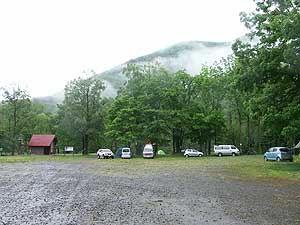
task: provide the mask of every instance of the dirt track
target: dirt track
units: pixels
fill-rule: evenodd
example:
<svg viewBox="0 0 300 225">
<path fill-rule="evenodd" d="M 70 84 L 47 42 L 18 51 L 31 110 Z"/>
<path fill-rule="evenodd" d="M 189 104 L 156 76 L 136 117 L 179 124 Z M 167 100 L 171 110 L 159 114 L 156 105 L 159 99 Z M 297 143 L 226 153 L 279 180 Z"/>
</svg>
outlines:
<svg viewBox="0 0 300 225">
<path fill-rule="evenodd" d="M 147 159 L 142 173 L 135 171 L 127 170 L 126 166 L 114 167 L 107 162 L 103 163 L 94 159 L 89 159 L 84 161 L 68 162 L 51 161 L 9 164 L 0 164 L 0 225 L 5 224 L 97 224 L 230 224 L 300 224 L 300 187 L 295 184 L 276 186 L 266 182 L 250 182 L 231 179 L 221 174 L 211 175 L 204 169 L 178 170 L 169 168 L 161 169 L 160 173 L 147 167 Z"/>
</svg>

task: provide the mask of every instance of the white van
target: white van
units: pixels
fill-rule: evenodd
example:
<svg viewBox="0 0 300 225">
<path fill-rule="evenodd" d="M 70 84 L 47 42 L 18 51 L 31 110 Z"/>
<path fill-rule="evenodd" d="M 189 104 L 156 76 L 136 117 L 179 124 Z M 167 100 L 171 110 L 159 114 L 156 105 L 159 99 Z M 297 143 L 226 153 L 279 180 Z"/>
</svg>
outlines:
<svg viewBox="0 0 300 225">
<path fill-rule="evenodd" d="M 146 144 L 143 151 L 143 158 L 152 158 L 153 160 L 154 156 L 154 153 L 152 144 Z"/>
<path fill-rule="evenodd" d="M 240 154 L 240 152 L 238 148 L 233 145 L 215 145 L 214 148 L 214 153 L 215 155 L 220 157 L 224 155 L 228 155 L 235 156 Z"/>
<path fill-rule="evenodd" d="M 129 158 L 130 159 L 132 155 L 131 156 L 131 152 L 130 148 L 122 148 L 121 157 L 122 159 Z"/>
</svg>

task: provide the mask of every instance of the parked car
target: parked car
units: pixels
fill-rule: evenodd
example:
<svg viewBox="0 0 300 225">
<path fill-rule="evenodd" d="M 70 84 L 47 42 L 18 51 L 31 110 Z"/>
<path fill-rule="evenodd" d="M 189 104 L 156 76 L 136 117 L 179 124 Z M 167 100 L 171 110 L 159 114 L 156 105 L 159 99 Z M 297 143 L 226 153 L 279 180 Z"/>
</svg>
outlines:
<svg viewBox="0 0 300 225">
<path fill-rule="evenodd" d="M 267 151 L 264 155 L 264 159 L 265 161 L 272 160 L 280 161 L 284 160 L 288 160 L 292 162 L 293 160 L 293 153 L 289 148 L 285 147 L 272 147 L 267 150 Z"/>
<path fill-rule="evenodd" d="M 130 148 L 128 147 L 121 147 L 117 149 L 114 156 L 116 157 L 114 158 L 130 158 L 132 157 L 132 153 Z"/>
<path fill-rule="evenodd" d="M 122 148 L 121 153 L 121 158 L 123 159 L 127 158 L 127 159 L 132 157 L 131 150 L 130 148 Z"/>
<path fill-rule="evenodd" d="M 240 152 L 238 148 L 233 145 L 215 145 L 214 148 L 214 153 L 215 155 L 220 157 L 224 155 L 228 155 L 235 156 L 240 154 Z"/>
<path fill-rule="evenodd" d="M 112 158 L 113 160 L 114 156 L 114 153 L 109 149 L 100 149 L 97 151 L 97 155 L 98 159 Z"/>
<path fill-rule="evenodd" d="M 185 149 L 184 154 L 184 156 L 188 158 L 189 157 L 202 157 L 204 155 L 203 152 L 197 151 L 199 150 L 191 149 Z"/>
<path fill-rule="evenodd" d="M 146 144 L 143 151 L 143 158 L 152 158 L 153 160 L 154 156 L 154 153 L 152 144 Z"/>
</svg>

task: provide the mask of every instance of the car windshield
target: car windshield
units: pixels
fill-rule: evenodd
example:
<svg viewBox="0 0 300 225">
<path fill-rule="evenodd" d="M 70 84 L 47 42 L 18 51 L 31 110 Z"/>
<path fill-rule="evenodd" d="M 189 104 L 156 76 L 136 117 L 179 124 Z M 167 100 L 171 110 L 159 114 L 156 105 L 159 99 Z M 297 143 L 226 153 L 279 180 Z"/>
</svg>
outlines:
<svg viewBox="0 0 300 225">
<path fill-rule="evenodd" d="M 151 152 L 154 151 L 150 148 L 146 148 L 145 147 L 144 152 Z"/>
<path fill-rule="evenodd" d="M 103 152 L 111 152 L 111 150 L 105 149 L 103 150 L 101 151 Z"/>
<path fill-rule="evenodd" d="M 280 151 L 283 152 L 289 152 L 290 151 L 289 148 L 280 148 Z"/>
<path fill-rule="evenodd" d="M 129 149 L 123 149 L 122 152 L 129 152 Z"/>
</svg>

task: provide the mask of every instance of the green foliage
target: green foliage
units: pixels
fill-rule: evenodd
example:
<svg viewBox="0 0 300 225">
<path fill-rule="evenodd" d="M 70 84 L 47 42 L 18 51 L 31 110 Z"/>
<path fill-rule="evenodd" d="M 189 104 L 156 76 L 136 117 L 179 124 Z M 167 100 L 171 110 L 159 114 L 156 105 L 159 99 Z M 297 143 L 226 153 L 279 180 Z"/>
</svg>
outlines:
<svg viewBox="0 0 300 225">
<path fill-rule="evenodd" d="M 26 151 L 28 142 L 32 135 L 33 134 L 48 134 L 55 133 L 55 122 L 53 121 L 54 115 L 46 111 L 45 106 L 41 104 L 32 102 L 29 97 L 26 90 L 14 86 L 9 89 L 4 89 L 3 95 L 4 99 L 0 107 L 0 146 L 7 152 L 11 152 L 11 154 L 16 154 L 14 153 L 22 154 Z"/>
<path fill-rule="evenodd" d="M 216 126 L 221 130 L 224 125 L 223 115 L 219 108 L 221 99 L 219 78 L 214 74 L 217 70 L 207 69 L 198 76 L 193 77 L 184 71 L 179 71 L 175 73 L 168 72 L 157 64 L 153 64 L 140 66 L 138 65 L 130 64 L 125 68 L 124 72 L 129 79 L 125 87 L 122 89 L 109 112 L 109 122 L 107 135 L 113 138 L 117 145 L 130 145 L 134 143 L 136 148 L 143 145 L 149 140 L 161 146 L 173 145 L 173 152 L 179 152 L 183 147 L 185 141 L 190 142 L 195 141 L 199 146 L 209 142 L 209 144 L 212 137 L 216 138 Z M 201 94 L 210 95 L 210 100 Z M 204 92 L 204 88 L 208 88 Z M 214 103 L 211 108 L 212 102 Z"/>
<path fill-rule="evenodd" d="M 102 99 L 101 95 L 105 85 L 98 79 L 90 78 L 79 78 L 72 81 L 65 87 L 65 99 L 56 112 L 48 108 L 53 103 L 48 98 L 48 107 L 30 99 L 26 91 L 19 88 L 4 91 L 4 100 L 0 106 L 0 145 L 14 152 L 22 140 L 26 143 L 33 133 L 55 133 L 58 137 L 60 148 L 66 145 L 72 145 L 79 150 L 83 149 L 85 154 L 102 146 L 114 149 L 123 146 L 129 146 L 134 148 L 137 154 L 141 153 L 142 146 L 150 140 L 159 147 L 173 148 L 173 153 L 178 153 L 183 148 L 190 147 L 197 148 L 209 154 L 213 144 L 236 144 L 244 153 L 253 151 L 260 152 L 272 145 L 287 145 L 291 147 L 300 140 L 300 47 L 300 4 L 298 0 L 255 0 L 257 7 L 256 11 L 250 14 L 241 13 L 241 20 L 250 31 L 250 36 L 256 41 L 248 42 L 236 41 L 232 47 L 234 55 L 210 67 L 203 67 L 196 76 L 192 76 L 185 71 L 168 71 L 157 64 L 149 64 L 141 65 L 140 62 L 150 61 L 158 56 L 177 57 L 180 52 L 192 50 L 199 42 L 184 43 L 130 62 L 139 64 L 128 64 L 123 72 L 127 79 L 107 73 L 101 74 L 105 79 L 111 81 L 117 87 L 121 86 L 116 99 Z M 204 46 L 213 47 L 216 43 L 200 43 Z M 120 68 L 115 68 L 114 73 L 120 74 Z"/>
<path fill-rule="evenodd" d="M 65 90 L 65 98 L 63 102 L 59 107 L 58 117 L 59 123 L 58 129 L 59 137 L 64 144 L 69 145 L 74 145 L 78 148 L 82 148 L 84 154 L 88 154 L 89 148 L 96 149 L 98 133 L 103 127 L 103 119 L 101 115 L 102 106 L 101 97 L 101 93 L 104 89 L 103 82 L 92 77 L 84 79 L 80 78 L 73 80 L 66 85 Z"/>
<path fill-rule="evenodd" d="M 30 124 L 29 125 L 31 102 L 29 96 L 26 90 L 21 89 L 19 86 L 13 86 L 3 90 L 3 97 L 4 99 L 2 103 L 2 134 L 2 138 L 4 147 L 11 151 L 11 152 L 14 155 L 17 148 L 20 154 L 23 150 L 21 143 L 23 140 L 23 135 L 27 135 L 27 128 Z"/>
<path fill-rule="evenodd" d="M 300 113 L 299 108 L 300 100 L 299 96 L 300 84 L 300 63 L 299 59 L 300 51 L 300 14 L 299 1 L 295 0 L 265 0 L 263 1 L 256 1 L 257 5 L 257 12 L 250 14 L 241 13 L 241 19 L 250 30 L 251 37 L 256 37 L 259 41 L 253 45 L 236 42 L 233 47 L 234 53 L 236 57 L 235 70 L 237 75 L 236 80 L 238 85 L 238 89 L 247 93 L 248 103 L 248 114 L 257 121 L 261 122 L 261 136 L 265 140 L 267 145 L 287 144 L 292 145 L 300 138 L 299 123 L 299 117 Z"/>
</svg>

